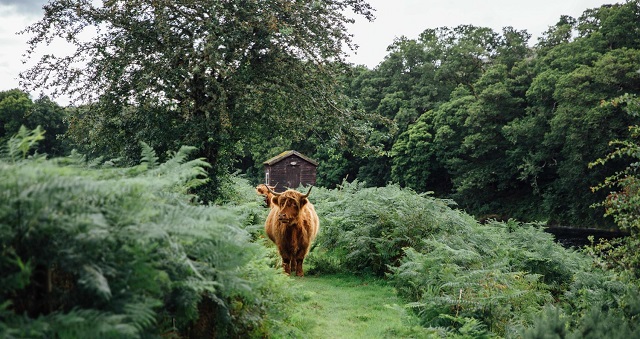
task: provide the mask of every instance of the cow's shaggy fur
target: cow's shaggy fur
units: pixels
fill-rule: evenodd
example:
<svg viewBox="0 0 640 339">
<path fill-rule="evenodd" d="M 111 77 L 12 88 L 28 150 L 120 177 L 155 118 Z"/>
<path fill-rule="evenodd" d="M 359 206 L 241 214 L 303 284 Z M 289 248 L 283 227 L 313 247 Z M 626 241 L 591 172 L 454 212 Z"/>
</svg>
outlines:
<svg viewBox="0 0 640 339">
<path fill-rule="evenodd" d="M 290 274 L 293 270 L 297 276 L 304 276 L 303 262 L 309 251 L 312 242 L 315 238 L 319 229 L 319 219 L 313 205 L 308 199 L 308 194 L 304 195 L 294 190 L 290 189 L 280 194 L 274 195 L 271 200 L 273 205 L 265 224 L 265 230 L 269 238 L 275 243 L 282 258 L 283 267 L 286 274 Z"/>
<path fill-rule="evenodd" d="M 271 190 L 275 189 L 275 186 L 268 186 L 265 184 L 259 184 L 256 188 L 257 193 L 265 197 L 265 203 L 267 207 L 273 208 L 274 206 L 271 201 L 274 196 L 269 190 Z"/>
</svg>

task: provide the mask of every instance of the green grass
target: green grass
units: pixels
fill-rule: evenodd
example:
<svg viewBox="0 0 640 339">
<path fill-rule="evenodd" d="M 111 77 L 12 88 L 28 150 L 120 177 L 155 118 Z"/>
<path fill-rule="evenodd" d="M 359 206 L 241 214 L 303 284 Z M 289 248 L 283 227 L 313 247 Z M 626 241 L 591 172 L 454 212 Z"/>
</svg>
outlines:
<svg viewBox="0 0 640 339">
<path fill-rule="evenodd" d="M 306 338 L 423 338 L 435 336 L 434 332 L 421 328 L 413 315 L 402 307 L 403 303 L 396 295 L 393 288 L 387 285 L 383 280 L 343 275 L 332 275 L 330 276 L 308 276 L 301 278 L 291 278 L 292 287 L 296 288 L 301 295 L 302 300 L 293 317 L 294 325 L 301 330 L 300 336 Z"/>
</svg>

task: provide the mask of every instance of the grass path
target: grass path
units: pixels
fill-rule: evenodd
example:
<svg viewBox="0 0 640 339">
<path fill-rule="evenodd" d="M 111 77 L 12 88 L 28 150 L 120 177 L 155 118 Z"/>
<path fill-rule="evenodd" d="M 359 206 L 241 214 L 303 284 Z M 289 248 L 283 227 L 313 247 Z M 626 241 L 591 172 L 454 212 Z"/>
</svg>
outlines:
<svg viewBox="0 0 640 339">
<path fill-rule="evenodd" d="M 393 289 L 381 280 L 342 275 L 330 276 L 307 276 L 303 278 L 292 278 L 292 282 L 300 291 L 303 300 L 297 310 L 294 319 L 306 338 L 327 338 L 336 339 L 343 338 L 347 339 L 358 338 L 421 338 L 426 337 L 425 330 L 416 325 L 416 319 L 405 311 L 402 300 L 397 297 Z"/>
</svg>

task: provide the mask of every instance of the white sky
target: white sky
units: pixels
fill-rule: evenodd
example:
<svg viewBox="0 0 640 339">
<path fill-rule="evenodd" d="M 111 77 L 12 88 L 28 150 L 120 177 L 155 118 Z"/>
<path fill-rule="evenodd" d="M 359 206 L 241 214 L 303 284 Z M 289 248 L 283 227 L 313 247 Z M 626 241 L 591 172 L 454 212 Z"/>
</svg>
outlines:
<svg viewBox="0 0 640 339">
<path fill-rule="evenodd" d="M 378 65 L 387 54 L 386 49 L 396 37 L 405 36 L 411 39 L 417 39 L 419 34 L 429 28 L 448 27 L 452 28 L 461 25 L 471 25 L 491 28 L 496 32 L 501 33 L 503 27 L 511 26 L 518 30 L 526 30 L 531 36 L 530 45 L 536 44 L 537 40 L 549 27 L 557 23 L 561 15 L 568 15 L 577 19 L 586 9 L 599 7 L 604 4 L 624 3 L 620 0 L 478 0 L 370 0 L 368 1 L 376 10 L 376 20 L 371 23 L 363 19 L 357 21 L 351 30 L 355 43 L 359 45 L 356 55 L 351 56 L 351 62 L 365 65 L 372 68 Z"/>
<path fill-rule="evenodd" d="M 511 26 L 519 30 L 526 29 L 532 36 L 530 44 L 535 43 L 541 34 L 557 22 L 561 15 L 568 15 L 578 18 L 584 10 L 607 4 L 624 2 L 619 0 L 460 0 L 368 0 L 375 9 L 376 20 L 372 23 L 360 18 L 350 29 L 359 48 L 356 54 L 351 56 L 350 61 L 356 64 L 363 64 L 371 68 L 377 66 L 387 54 L 386 48 L 393 42 L 394 38 L 402 36 L 413 39 L 426 29 L 446 26 L 451 28 L 464 24 L 491 28 L 500 33 L 503 27 Z M 16 88 L 19 84 L 18 74 L 28 68 L 22 62 L 27 46 L 27 36 L 15 34 L 42 16 L 41 6 L 48 0 L 0 0 L 0 91 Z"/>
</svg>

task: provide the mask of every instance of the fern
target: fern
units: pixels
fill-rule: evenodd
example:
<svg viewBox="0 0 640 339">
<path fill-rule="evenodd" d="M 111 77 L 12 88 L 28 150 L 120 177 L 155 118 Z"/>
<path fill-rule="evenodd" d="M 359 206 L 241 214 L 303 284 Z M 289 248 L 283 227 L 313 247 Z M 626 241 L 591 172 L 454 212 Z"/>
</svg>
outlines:
<svg viewBox="0 0 640 339">
<path fill-rule="evenodd" d="M 322 227 L 315 252 L 310 253 L 310 259 L 319 271 L 337 269 L 317 267 L 321 265 L 339 265 L 342 271 L 377 274 L 389 277 L 400 295 L 408 300 L 408 306 L 417 313 L 425 326 L 450 329 L 451 336 L 484 335 L 513 336 L 521 329 L 531 325 L 533 319 L 544 306 L 558 302 L 574 306 L 576 310 L 586 310 L 589 302 L 615 300 L 612 296 L 621 294 L 613 288 L 625 286 L 604 282 L 611 277 L 593 269 L 590 258 L 579 252 L 563 248 L 538 224 L 523 224 L 513 220 L 480 225 L 470 216 L 453 208 L 454 204 L 392 185 L 378 188 L 365 188 L 356 182 L 352 184 L 345 183 L 336 190 L 316 190 L 313 201 L 320 215 Z M 592 276 L 593 284 L 580 288 L 578 282 L 584 274 Z"/>
<path fill-rule="evenodd" d="M 246 332 L 264 337 L 269 329 L 278 327 L 278 319 L 286 315 L 276 307 L 288 296 L 277 286 L 275 272 L 264 263 L 262 247 L 250 242 L 251 235 L 241 228 L 244 218 L 235 207 L 195 206 L 188 190 L 206 181 L 204 167 L 209 166 L 200 159 L 188 160 L 188 154 L 194 148 L 184 147 L 166 162 L 155 166 L 154 152 L 143 146 L 142 165 L 124 168 L 88 163 L 77 153 L 68 158 L 47 160 L 43 158 L 15 159 L 16 154 L 24 154 L 19 146 L 0 158 L 0 270 L 0 336 L 31 337 L 131 337 L 154 336 L 173 331 L 187 336 L 197 323 L 210 323 L 219 337 L 240 336 Z M 15 145 L 27 145 L 33 134 L 23 133 L 14 140 Z M 211 312 L 203 312 L 200 306 L 210 300 Z M 232 306 L 240 298 L 244 307 L 237 309 Z M 248 266 L 259 273 L 250 275 Z"/>
<path fill-rule="evenodd" d="M 38 142 L 44 139 L 44 135 L 45 131 L 39 126 L 33 130 L 29 130 L 22 124 L 17 134 L 9 139 L 4 152 L 4 156 L 13 162 L 26 158 L 29 151 L 37 146 Z"/>
<path fill-rule="evenodd" d="M 157 167 L 158 167 L 158 162 L 159 158 L 156 155 L 156 153 L 154 149 L 150 147 L 147 143 L 141 141 L 140 143 L 142 151 L 140 152 L 142 153 L 141 160 L 141 164 L 146 165 L 148 169 L 153 169 Z"/>
<path fill-rule="evenodd" d="M 402 248 L 420 246 L 421 240 L 444 229 L 453 232 L 461 227 L 466 227 L 464 222 L 457 220 L 459 213 L 451 211 L 448 201 L 436 199 L 393 185 L 381 188 L 364 188 L 356 182 L 351 184 L 345 183 L 338 190 L 330 192 L 319 189 L 314 193 L 314 202 L 323 213 L 321 217 L 322 230 L 318 238 L 318 245 L 345 257 L 341 258 L 344 266 L 362 273 L 372 273 L 381 276 L 388 272 L 389 267 L 397 266 L 403 254 Z M 441 220 L 441 213 L 454 218 Z"/>
<path fill-rule="evenodd" d="M 95 290 L 96 294 L 106 300 L 110 299 L 112 294 L 110 289 L 109 284 L 106 278 L 99 267 L 95 267 L 88 265 L 82 265 L 82 271 L 83 273 L 78 281 L 79 284 Z"/>
</svg>

